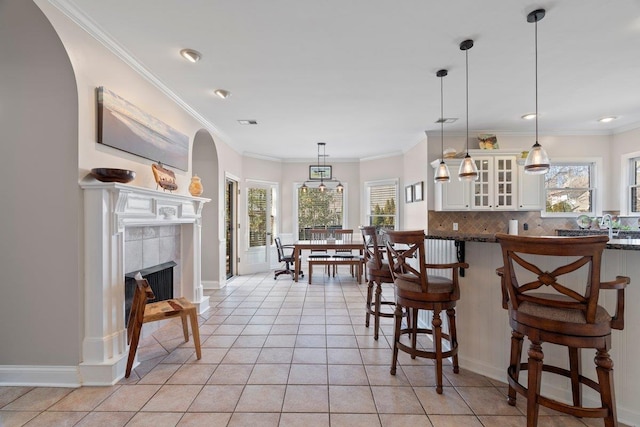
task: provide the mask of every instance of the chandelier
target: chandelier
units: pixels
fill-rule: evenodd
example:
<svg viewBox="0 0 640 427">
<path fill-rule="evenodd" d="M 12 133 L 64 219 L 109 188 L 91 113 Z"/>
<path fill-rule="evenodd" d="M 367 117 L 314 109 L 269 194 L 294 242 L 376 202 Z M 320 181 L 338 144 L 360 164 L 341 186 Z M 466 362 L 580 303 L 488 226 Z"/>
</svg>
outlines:
<svg viewBox="0 0 640 427">
<path fill-rule="evenodd" d="M 326 183 L 330 183 L 337 182 L 335 189 L 338 193 L 342 193 L 344 191 L 344 187 L 339 180 L 335 179 L 332 174 L 332 167 L 327 165 L 326 164 L 326 142 L 317 142 L 317 161 L 315 165 L 309 165 L 309 178 L 302 183 L 301 190 L 303 193 L 307 193 L 309 188 L 316 188 L 320 191 L 320 192 L 324 192 L 328 189 Z M 315 187 L 315 184 L 319 181 L 319 185 Z M 320 159 L 322 156 L 322 165 Z"/>
</svg>

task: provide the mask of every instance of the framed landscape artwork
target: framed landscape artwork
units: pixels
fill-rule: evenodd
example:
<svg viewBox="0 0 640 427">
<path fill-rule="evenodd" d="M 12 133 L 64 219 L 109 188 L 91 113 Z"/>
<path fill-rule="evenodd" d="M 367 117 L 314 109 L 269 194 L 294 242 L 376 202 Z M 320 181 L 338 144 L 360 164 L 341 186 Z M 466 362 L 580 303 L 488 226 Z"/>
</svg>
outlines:
<svg viewBox="0 0 640 427">
<path fill-rule="evenodd" d="M 98 132 L 97 139 L 99 143 L 170 166 L 186 171 L 188 170 L 189 138 L 158 119 L 146 113 L 119 96 L 103 87 L 99 87 L 97 91 L 98 105 Z"/>
<path fill-rule="evenodd" d="M 309 180 L 332 180 L 332 167 L 323 165 L 309 165 Z"/>
</svg>

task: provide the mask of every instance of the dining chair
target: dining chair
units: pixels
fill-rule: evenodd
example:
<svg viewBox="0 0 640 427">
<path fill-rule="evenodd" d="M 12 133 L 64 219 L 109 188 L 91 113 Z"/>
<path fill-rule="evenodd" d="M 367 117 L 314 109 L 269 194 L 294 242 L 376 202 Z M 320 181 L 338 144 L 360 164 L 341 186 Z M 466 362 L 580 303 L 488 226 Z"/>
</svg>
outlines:
<svg viewBox="0 0 640 427">
<path fill-rule="evenodd" d="M 395 307 L 395 301 L 382 301 L 382 283 L 393 284 L 394 282 L 388 263 L 384 261 L 383 251 L 378 243 L 376 226 L 362 226 L 361 230 L 363 241 L 363 251 L 365 267 L 368 279 L 365 326 L 369 327 L 371 314 L 374 318 L 374 339 L 378 341 L 379 335 L 380 321 L 380 317 L 389 318 L 395 317 L 393 311 L 383 311 L 384 306 Z"/>
<path fill-rule="evenodd" d="M 290 268 L 293 264 L 295 269 L 295 260 L 293 252 L 293 245 L 283 245 L 281 241 L 280 237 L 275 237 L 274 241 L 275 241 L 278 257 L 278 262 L 284 263 L 284 267 L 275 271 L 274 274 L 274 281 L 279 276 L 283 274 L 290 274 L 292 278 L 295 276 L 295 271 Z M 300 277 L 304 277 L 304 272 L 299 269 L 298 273 Z M 285 254 L 285 249 L 289 250 L 288 254 Z"/>
<path fill-rule="evenodd" d="M 508 404 L 515 406 L 517 392 L 527 398 L 527 427 L 535 427 L 538 423 L 539 405 L 577 417 L 588 418 L 603 418 L 605 427 L 618 426 L 613 379 L 613 363 L 609 354 L 612 329 L 622 330 L 624 326 L 624 289 L 631 279 L 618 275 L 615 280 L 602 282 L 600 277 L 602 256 L 608 240 L 608 236 L 562 237 L 542 237 L 520 236 L 498 233 L 495 237 L 501 247 L 503 266 L 495 270 L 501 279 L 503 308 L 508 310 L 512 333 L 509 366 L 507 370 L 508 384 Z M 542 372 L 570 378 L 572 404 L 568 404 L 541 393 Z M 544 363 L 543 343 L 550 343 L 568 348 L 569 369 Z M 597 382 L 582 375 L 580 351 L 585 348 L 594 348 Z M 599 304 L 600 290 L 617 290 L 615 313 L 612 317 L 607 310 Z M 585 407 L 582 403 L 582 385 L 592 388 L 599 394 L 600 407 Z M 530 342 L 527 362 L 521 362 L 523 341 L 526 335 Z M 527 384 L 520 383 L 521 371 L 527 371 Z"/>
<path fill-rule="evenodd" d="M 351 244 L 353 240 L 353 229 L 337 229 L 332 231 L 336 240 L 347 244 Z M 337 248 L 339 249 L 335 249 L 334 257 L 339 258 L 354 258 L 355 256 L 351 249 L 341 249 Z M 350 272 L 353 278 L 355 277 L 354 266 L 352 263 L 350 266 Z M 337 264 L 333 264 L 333 276 L 335 277 L 337 269 Z"/>
<path fill-rule="evenodd" d="M 413 358 L 421 357 L 435 360 L 436 372 L 436 393 L 443 394 L 443 359 L 451 357 L 453 372 L 459 373 L 458 355 L 458 345 L 455 318 L 456 303 L 460 298 L 460 290 L 458 280 L 458 272 L 460 268 L 468 268 L 469 264 L 460 262 L 444 264 L 426 264 L 424 236 L 424 230 L 414 231 L 387 231 L 387 257 L 396 290 L 396 304 L 394 314 L 394 337 L 392 363 L 390 373 L 395 376 L 399 349 L 408 354 Z M 417 334 L 426 334 L 432 337 L 435 350 L 417 349 Z M 419 315 L 420 310 L 428 310 L 432 312 L 431 328 L 419 326 Z M 451 279 L 441 276 L 427 275 L 426 269 L 438 269 L 451 270 Z M 448 333 L 443 332 L 441 314 L 444 309 L 448 319 Z M 406 328 L 402 328 L 403 310 L 407 312 L 407 321 Z M 402 335 L 410 335 L 410 344 L 401 341 Z M 448 342 L 449 350 L 443 350 L 443 340 Z"/>
<path fill-rule="evenodd" d="M 146 302 L 156 298 L 147 280 L 137 273 L 135 277 L 136 284 L 130 313 L 127 326 L 127 341 L 129 345 L 129 350 L 126 368 L 125 377 L 129 378 L 137 350 L 141 333 L 142 325 L 145 323 L 169 319 L 177 316 L 181 317 L 183 331 L 185 342 L 189 342 L 189 334 L 187 324 L 187 316 L 190 320 L 197 360 L 201 360 L 201 345 L 200 341 L 198 319 L 196 306 L 191 303 L 183 297 L 159 301 L 151 303 Z"/>
<path fill-rule="evenodd" d="M 314 244 L 315 243 L 321 244 L 326 242 L 329 236 L 329 230 L 323 228 L 321 229 L 310 229 L 309 231 L 310 243 Z M 307 258 L 328 258 L 331 256 L 326 249 L 315 250 L 313 248 Z M 328 275 L 330 271 L 327 264 L 325 269 Z"/>
</svg>

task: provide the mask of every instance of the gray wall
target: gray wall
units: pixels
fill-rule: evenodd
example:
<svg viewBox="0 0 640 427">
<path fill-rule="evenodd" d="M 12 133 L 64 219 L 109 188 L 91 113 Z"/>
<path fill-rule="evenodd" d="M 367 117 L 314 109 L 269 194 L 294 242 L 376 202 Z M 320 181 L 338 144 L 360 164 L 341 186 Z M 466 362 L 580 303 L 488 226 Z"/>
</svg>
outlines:
<svg viewBox="0 0 640 427">
<path fill-rule="evenodd" d="M 63 45 L 48 21 L 33 2 L 21 0 L 1 0 L 0 5 L 0 197 L 2 204 L 0 214 L 0 285 L 2 292 L 0 299 L 0 365 L 75 365 L 79 364 L 82 310 L 82 252 L 81 191 L 78 185 L 78 103 L 74 73 Z"/>
</svg>

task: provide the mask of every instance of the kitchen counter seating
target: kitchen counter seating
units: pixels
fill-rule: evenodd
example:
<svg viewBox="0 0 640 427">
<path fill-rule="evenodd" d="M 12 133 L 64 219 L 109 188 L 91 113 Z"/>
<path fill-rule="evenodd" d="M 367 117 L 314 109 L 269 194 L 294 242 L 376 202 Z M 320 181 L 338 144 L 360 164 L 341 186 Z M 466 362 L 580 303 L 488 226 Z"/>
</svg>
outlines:
<svg viewBox="0 0 640 427">
<path fill-rule="evenodd" d="M 427 264 L 425 259 L 424 231 L 387 231 L 387 257 L 396 290 L 396 306 L 394 314 L 394 338 L 392 362 L 390 373 L 395 376 L 399 349 L 405 352 L 413 359 L 417 356 L 436 360 L 436 393 L 443 394 L 443 359 L 452 357 L 453 372 L 458 374 L 458 347 L 455 318 L 456 303 L 460 298 L 460 291 L 458 281 L 458 272 L 460 268 L 469 268 L 468 264 L 459 262 L 447 264 Z M 417 337 L 419 333 L 432 335 L 435 350 L 431 351 L 417 348 Z M 418 310 L 432 310 L 432 329 L 418 327 Z M 427 276 L 426 269 L 451 269 L 452 279 L 439 276 Z M 441 313 L 445 309 L 448 318 L 449 332 L 443 333 Z M 402 328 L 403 310 L 407 312 L 407 328 Z M 449 350 L 443 352 L 443 339 L 449 342 Z M 401 339 L 404 334 L 411 338 L 409 345 Z"/>
<path fill-rule="evenodd" d="M 508 403 L 515 407 L 517 392 L 527 398 L 527 427 L 536 427 L 538 422 L 539 405 L 578 417 L 603 418 L 605 427 L 617 426 L 617 411 L 613 380 L 613 362 L 609 354 L 611 347 L 611 329 L 624 329 L 624 289 L 630 281 L 629 277 L 618 276 L 611 282 L 601 282 L 601 259 L 609 236 L 596 236 L 556 238 L 516 236 L 498 233 L 495 237 L 502 249 L 503 266 L 495 270 L 501 279 L 503 309 L 508 309 L 512 331 L 510 363 L 507 371 L 509 384 Z M 567 404 L 541 394 L 542 371 L 570 378 L 572 394 L 572 404 Z M 568 347 L 569 370 L 544 363 L 543 342 Z M 584 347 L 596 350 L 595 360 L 597 375 L 597 383 L 581 374 L 580 352 Z M 612 316 L 598 304 L 600 289 L 617 291 L 616 313 Z M 583 407 L 581 385 L 586 385 L 600 394 L 601 407 Z M 526 335 L 530 341 L 527 363 L 521 363 L 523 340 Z M 580 284 L 586 280 L 584 294 L 572 289 L 567 284 Z M 526 385 L 520 383 L 520 373 L 523 369 L 528 371 L 528 381 Z M 550 272 L 538 265 L 545 263 L 556 267 Z"/>
</svg>

